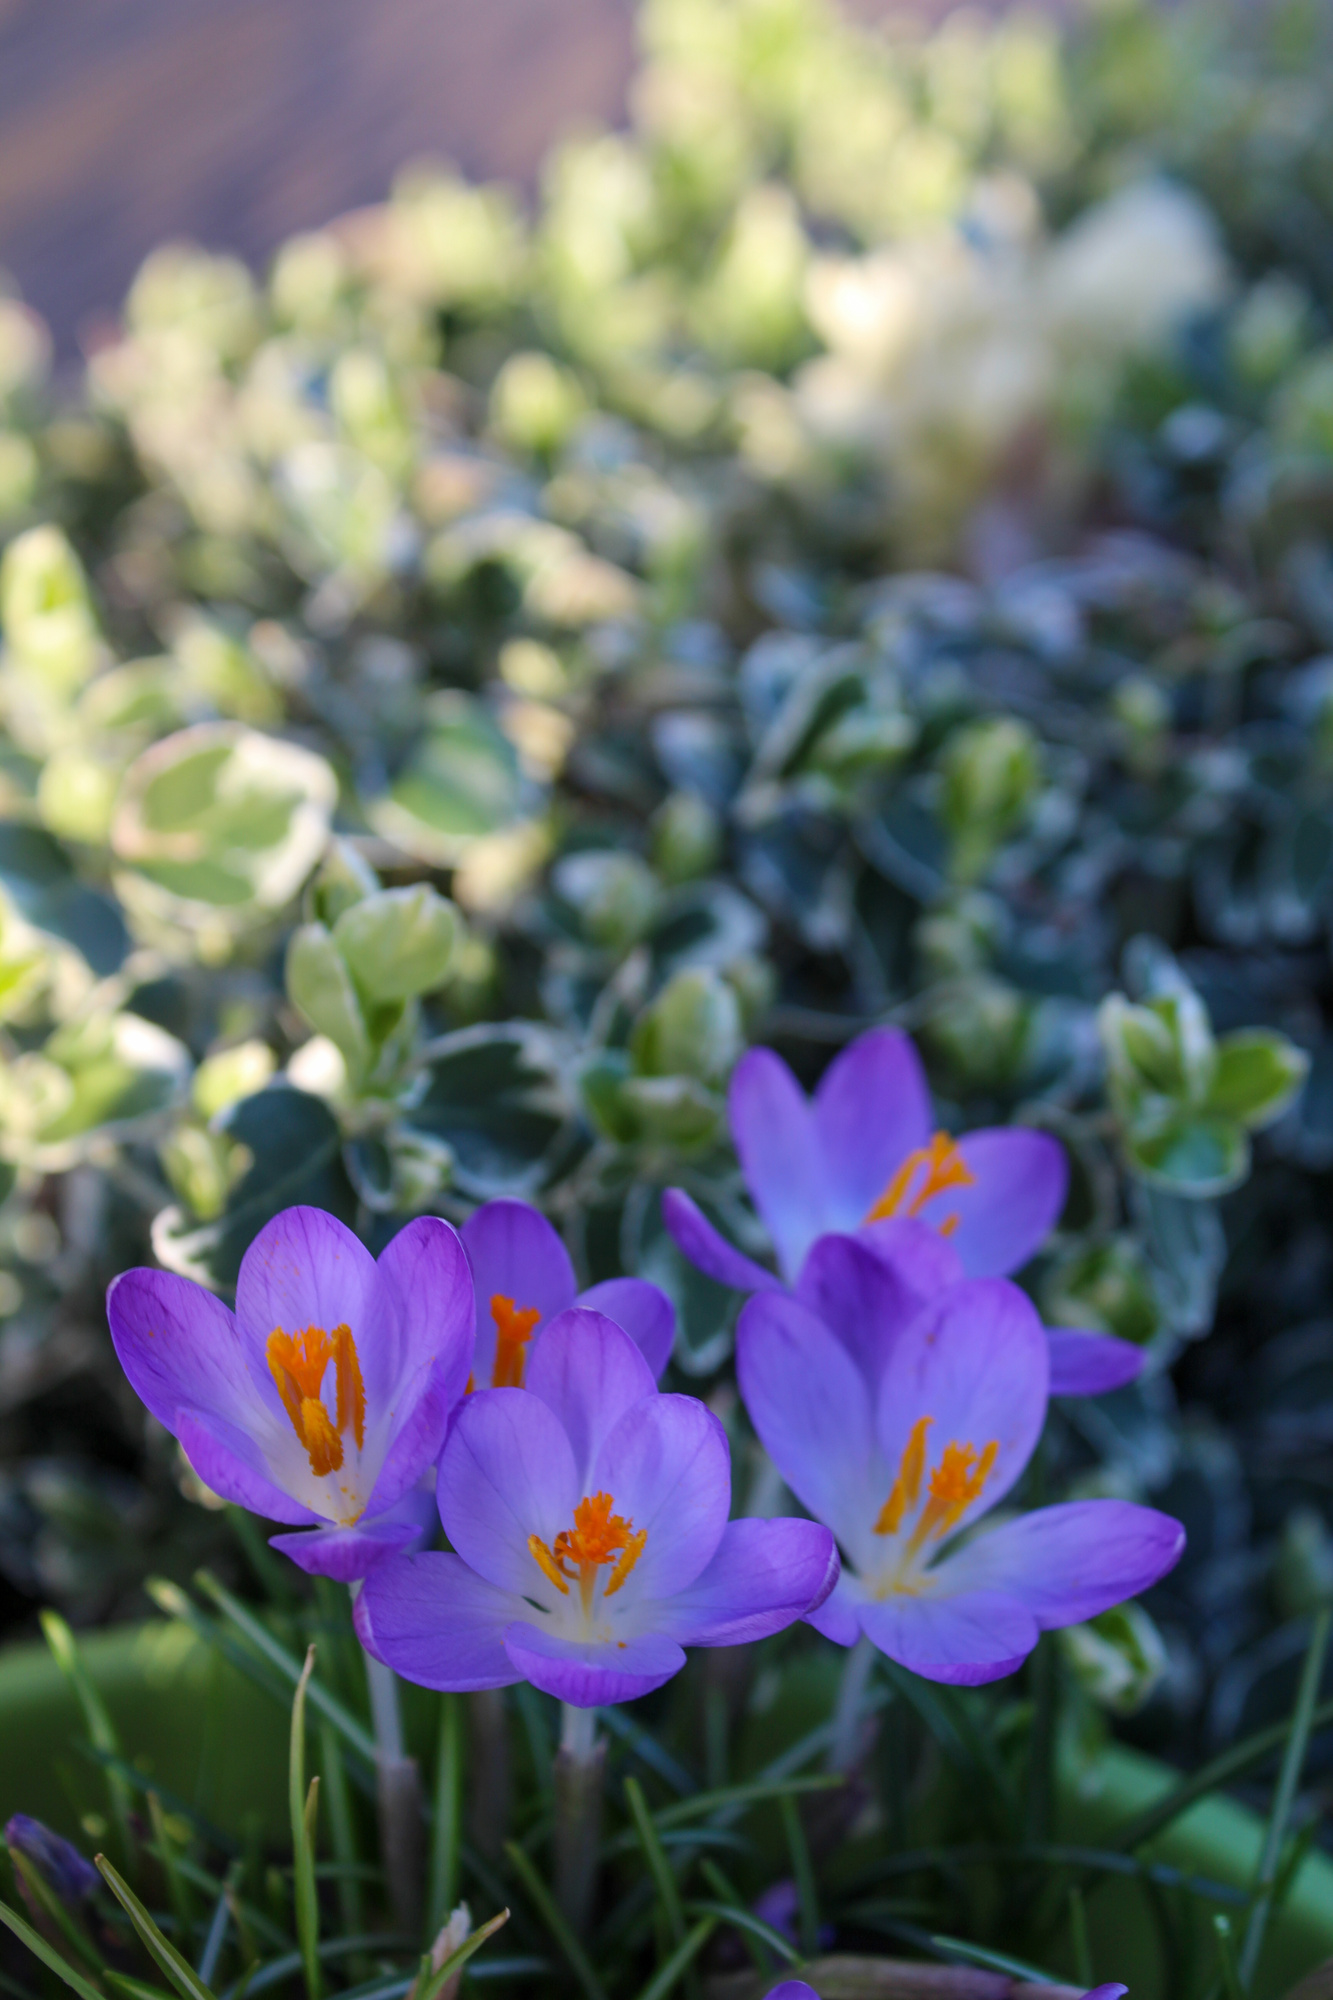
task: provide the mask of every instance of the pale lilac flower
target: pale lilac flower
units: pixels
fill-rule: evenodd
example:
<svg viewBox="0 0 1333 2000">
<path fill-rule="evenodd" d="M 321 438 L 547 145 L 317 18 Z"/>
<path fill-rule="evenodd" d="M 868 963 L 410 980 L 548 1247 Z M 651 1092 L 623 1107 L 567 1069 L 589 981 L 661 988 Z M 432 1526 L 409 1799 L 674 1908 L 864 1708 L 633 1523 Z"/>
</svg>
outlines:
<svg viewBox="0 0 1333 2000">
<path fill-rule="evenodd" d="M 808 1511 L 833 1529 L 845 1560 L 840 1582 L 809 1622 L 839 1644 L 852 1645 L 862 1631 L 890 1658 L 927 1678 L 972 1685 L 1009 1673 L 1025 1659 L 1043 1629 L 1081 1622 L 1154 1584 L 1179 1558 L 1185 1537 L 1178 1523 L 1153 1509 L 1105 1498 L 1044 1508 L 975 1535 L 966 1534 L 1015 1487 L 1040 1437 L 1046 1413 L 1050 1367 L 1047 1341 L 1034 1309 L 1019 1288 L 1001 1279 L 963 1280 L 922 1310 L 907 1311 L 896 1274 L 855 1237 L 827 1237 L 816 1245 L 801 1276 L 801 1299 L 770 1290 L 751 1299 L 741 1313 L 737 1342 L 738 1378 L 755 1429 L 790 1489 Z"/>
<path fill-rule="evenodd" d="M 101 1886 L 101 1878 L 96 1869 L 74 1846 L 43 1823 L 25 1814 L 14 1814 L 4 1827 L 5 1844 L 30 1862 L 57 1897 L 66 1905 L 75 1906 L 84 1901 Z"/>
<path fill-rule="evenodd" d="M 578 1304 L 603 1314 L 625 1330 L 641 1350 L 654 1378 L 660 1378 L 670 1357 L 675 1331 L 674 1308 L 658 1286 L 637 1278 L 610 1279 L 579 1293 L 572 1263 L 557 1230 L 537 1209 L 519 1200 L 504 1198 L 485 1203 L 462 1225 L 461 1236 L 473 1275 L 476 1301 L 476 1333 L 473 1364 L 473 1388 L 521 1387 L 537 1339 L 551 1319 Z"/>
<path fill-rule="evenodd" d="M 928 1087 L 914 1045 L 902 1031 L 880 1028 L 859 1036 L 833 1060 L 810 1099 L 774 1050 L 753 1048 L 735 1068 L 728 1096 L 732 1136 L 751 1197 L 773 1243 L 780 1277 L 728 1244 L 683 1189 L 666 1190 L 663 1217 L 680 1250 L 707 1275 L 738 1290 L 761 1291 L 796 1285 L 811 1249 L 824 1235 L 854 1233 L 885 1259 L 901 1267 L 905 1283 L 928 1277 L 928 1293 L 966 1278 L 1004 1276 L 1022 1267 L 1042 1245 L 1063 1210 L 1069 1175 L 1064 1149 L 1051 1134 L 1023 1127 L 983 1128 L 952 1139 L 934 1125 Z M 1098 1394 L 1136 1379 L 1144 1360 L 1133 1344 L 1077 1328 L 1050 1331 L 1052 1394 Z"/>
<path fill-rule="evenodd" d="M 431 1522 L 418 1489 L 421 1476 L 439 1455 L 451 1409 L 463 1393 L 472 1360 L 473 1294 L 467 1259 L 454 1229 L 438 1218 L 418 1218 L 399 1231 L 377 1262 L 348 1228 L 323 1210 L 297 1206 L 279 1214 L 260 1231 L 241 1261 L 234 1314 L 207 1289 L 173 1273 L 140 1267 L 123 1274 L 108 1289 L 108 1314 L 114 1346 L 129 1380 L 152 1414 L 177 1437 L 198 1477 L 214 1492 L 262 1516 L 311 1530 L 274 1537 L 272 1543 L 308 1571 L 354 1582 L 387 1556 L 419 1543 Z"/>
<path fill-rule="evenodd" d="M 573 1706 L 590 1707 L 633 1699 L 663 1684 L 684 1665 L 686 1645 L 735 1645 L 778 1631 L 824 1599 L 838 1573 L 833 1537 L 810 1521 L 729 1521 L 730 1471 L 726 1434 L 700 1400 L 658 1392 L 645 1357 L 625 1332 L 601 1313 L 575 1308 L 549 1325 L 528 1364 L 525 1387 L 481 1390 L 466 1399 L 454 1418 L 439 1467 L 438 1507 L 453 1553 L 421 1553 L 387 1562 L 368 1578 L 355 1607 L 356 1626 L 365 1648 L 408 1680 L 446 1690 L 494 1688 L 525 1679 Z"/>
</svg>

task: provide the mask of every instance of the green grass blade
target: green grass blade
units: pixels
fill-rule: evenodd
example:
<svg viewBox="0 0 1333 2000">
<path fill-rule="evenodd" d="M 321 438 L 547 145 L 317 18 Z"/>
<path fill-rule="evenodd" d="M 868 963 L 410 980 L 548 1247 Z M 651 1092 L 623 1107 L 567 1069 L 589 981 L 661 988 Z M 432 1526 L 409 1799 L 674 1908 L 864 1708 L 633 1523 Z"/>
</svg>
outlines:
<svg viewBox="0 0 1333 2000">
<path fill-rule="evenodd" d="M 942 1934 L 935 1934 L 930 1939 L 930 1944 L 944 1956 L 1032 1983 L 1049 1985 L 1058 1983 L 1055 1975 L 1048 1970 L 1036 1967 L 1021 1959 Z"/>
<path fill-rule="evenodd" d="M 676 1877 L 660 1841 L 640 1785 L 634 1777 L 628 1777 L 624 1783 L 624 1792 L 636 1833 L 653 1879 L 674 1947 L 679 1947 L 685 1936 L 685 1924 Z"/>
<path fill-rule="evenodd" d="M 1322 1681 L 1333 1616 L 1333 1607 L 1325 1606 L 1315 1616 L 1303 1666 L 1255 1882 L 1255 1899 L 1239 1958 L 1240 1983 L 1248 1990 L 1256 1972 L 1273 1903 L 1273 1893 L 1280 1866 L 1286 1832 L 1304 1768 L 1317 1698 Z"/>
<path fill-rule="evenodd" d="M 505 1852 L 512 1867 L 565 1959 L 588 2000 L 606 2000 L 606 1995 L 590 1961 L 539 1875 L 530 1858 L 517 1842 L 505 1843 Z"/>
<path fill-rule="evenodd" d="M 655 1975 L 641 1991 L 638 2000 L 663 2000 L 681 1978 L 685 1975 L 707 1943 L 717 1925 L 716 1917 L 709 1916 L 701 1919 Z"/>
<path fill-rule="evenodd" d="M 780 1809 L 797 1892 L 800 1939 L 803 1953 L 808 1958 L 816 1956 L 820 1929 L 817 1889 L 808 1845 L 795 1798 L 788 1792 L 782 1799 Z"/>
<path fill-rule="evenodd" d="M 457 1899 L 459 1882 L 463 1784 L 463 1759 L 461 1701 L 457 1694 L 444 1693 L 440 1698 L 440 1720 L 427 1903 L 428 1935 L 433 1936 L 445 1922 Z"/>
<path fill-rule="evenodd" d="M 155 1845 L 154 1851 L 166 1878 L 169 1901 L 182 1937 L 187 1938 L 190 1934 L 194 1919 L 194 1908 L 187 1884 L 178 1867 L 178 1860 L 160 1797 L 155 1790 L 149 1790 L 147 1797 Z"/>
<path fill-rule="evenodd" d="M 417 1990 L 413 2000 L 435 2000 L 445 1985 L 474 1955 L 485 1943 L 509 1921 L 510 1911 L 506 1908 L 480 1928 L 454 1950 Z"/>
<path fill-rule="evenodd" d="M 307 1792 L 305 1773 L 305 1700 L 314 1667 L 316 1648 L 309 1645 L 292 1704 L 289 1764 L 289 1808 L 293 1854 L 293 1882 L 296 1928 L 308 2000 L 322 2000 L 323 1985 L 319 1956 L 319 1911 L 314 1866 L 314 1823 L 318 1778 L 312 1779 Z"/>
<path fill-rule="evenodd" d="M 1225 2000 L 1245 2000 L 1245 1990 L 1238 1965 L 1230 1921 L 1225 1914 L 1218 1913 L 1213 1916 L 1213 1927 L 1216 1940 L 1221 1986 Z"/>
<path fill-rule="evenodd" d="M 846 1782 L 840 1774 L 821 1773 L 778 1778 L 758 1779 L 695 1795 L 654 1813 L 653 1820 L 659 1832 L 678 1827 L 723 1811 L 805 1793 L 837 1788 Z M 633 1836 L 622 1836 L 608 1845 L 608 1850 L 626 1851 L 634 1844 Z"/>
<path fill-rule="evenodd" d="M 45 1608 L 40 1614 L 41 1627 L 51 1653 L 71 1687 L 78 1702 L 90 1740 L 95 1749 L 115 1757 L 120 1757 L 119 1739 L 101 1697 L 89 1675 L 69 1625 L 56 1611 Z M 131 1794 L 123 1778 L 108 1765 L 106 1778 L 110 1807 L 122 1861 L 128 1868 L 133 1866 L 135 1847 L 131 1822 Z"/>
<path fill-rule="evenodd" d="M 95 1862 L 111 1890 L 126 1911 L 146 1950 L 186 2000 L 214 2000 L 211 1990 L 161 1931 L 146 1908 L 105 1856 L 97 1855 Z"/>
<path fill-rule="evenodd" d="M 690 1916 L 714 1915 L 725 1925 L 734 1927 L 749 1934 L 791 1965 L 796 1966 L 803 1962 L 801 1953 L 779 1932 L 745 1907 L 730 1900 L 718 1901 L 693 1899 L 684 1907 Z"/>
<path fill-rule="evenodd" d="M 113 1993 L 121 1996 L 121 2000 L 174 2000 L 166 1989 L 126 1974 L 107 1971 L 106 1980 Z"/>
<path fill-rule="evenodd" d="M 1290 1728 L 1289 1718 L 1261 1729 L 1213 1759 L 1163 1797 L 1125 1823 L 1110 1839 L 1111 1846 L 1126 1852 L 1146 1842 L 1204 1796 L 1249 1774 L 1288 1741 Z M 1333 1698 L 1317 1705 L 1310 1719 L 1310 1736 L 1333 1723 Z"/>
<path fill-rule="evenodd" d="M 205 1569 L 196 1573 L 195 1583 L 293 1688 L 299 1681 L 302 1669 L 298 1661 L 245 1606 Z M 376 1761 L 376 1748 L 373 1738 L 350 1711 L 317 1681 L 311 1680 L 307 1691 L 309 1703 L 333 1725 L 373 1768 Z"/>
<path fill-rule="evenodd" d="M 0 1921 L 45 1965 L 83 2000 L 106 2000 L 101 1990 L 75 1968 L 9 1905 L 0 1900 Z"/>
<path fill-rule="evenodd" d="M 359 1851 L 341 1741 L 331 1724 L 321 1717 L 320 1726 L 321 1797 L 327 1795 L 329 1828 L 335 1857 L 340 1866 L 337 1887 L 342 1930 L 349 1935 L 365 1929 Z"/>
</svg>

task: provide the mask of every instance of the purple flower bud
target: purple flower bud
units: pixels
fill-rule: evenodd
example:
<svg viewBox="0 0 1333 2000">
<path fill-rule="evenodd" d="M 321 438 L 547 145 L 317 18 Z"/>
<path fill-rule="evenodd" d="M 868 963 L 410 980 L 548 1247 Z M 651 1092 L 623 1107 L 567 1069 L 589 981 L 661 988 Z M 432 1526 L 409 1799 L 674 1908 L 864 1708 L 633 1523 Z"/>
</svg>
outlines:
<svg viewBox="0 0 1333 2000">
<path fill-rule="evenodd" d="M 70 1843 L 37 1820 L 24 1814 L 14 1814 L 5 1827 L 6 1845 L 30 1862 L 61 1901 L 73 1906 L 89 1897 L 100 1885 L 100 1876 L 91 1863 Z"/>
</svg>

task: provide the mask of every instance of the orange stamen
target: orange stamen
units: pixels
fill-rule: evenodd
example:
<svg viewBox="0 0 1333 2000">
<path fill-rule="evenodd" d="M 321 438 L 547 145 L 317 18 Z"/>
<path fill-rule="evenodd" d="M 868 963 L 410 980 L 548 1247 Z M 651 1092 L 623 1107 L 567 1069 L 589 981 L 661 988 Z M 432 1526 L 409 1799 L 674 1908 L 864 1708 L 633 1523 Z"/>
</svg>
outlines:
<svg viewBox="0 0 1333 2000">
<path fill-rule="evenodd" d="M 981 1495 L 996 1461 L 999 1447 L 999 1440 L 991 1440 L 979 1455 L 970 1443 L 952 1442 L 946 1445 L 941 1464 L 929 1477 L 929 1498 L 908 1544 L 908 1554 L 915 1554 L 931 1536 L 941 1539 L 951 1531 L 971 1504 Z"/>
<path fill-rule="evenodd" d="M 890 1180 L 884 1192 L 863 1219 L 867 1224 L 903 1214 L 911 1219 L 917 1217 L 928 1202 L 949 1189 L 974 1185 L 976 1178 L 962 1157 L 957 1145 L 946 1132 L 936 1131 L 927 1147 L 915 1150 L 905 1158 Z M 949 1236 L 957 1229 L 960 1217 L 952 1213 L 938 1224 L 941 1234 Z"/>
<path fill-rule="evenodd" d="M 496 1293 L 490 1297 L 490 1310 L 496 1326 L 497 1338 L 492 1380 L 492 1387 L 522 1387 L 526 1361 L 525 1346 L 541 1316 L 540 1307 L 518 1308 L 512 1298 Z"/>
<path fill-rule="evenodd" d="M 568 1579 L 578 1581 L 585 1614 L 590 1611 L 597 1571 L 608 1562 L 615 1562 L 603 1594 L 609 1596 L 621 1588 L 640 1557 L 647 1540 L 647 1530 L 634 1531 L 632 1522 L 613 1513 L 614 1498 L 605 1492 L 583 1498 L 574 1509 L 574 1530 L 561 1530 L 550 1548 L 534 1534 L 528 1541 L 529 1551 L 544 1573 L 563 1594 L 568 1594 Z"/>
<path fill-rule="evenodd" d="M 312 1471 L 318 1478 L 341 1468 L 344 1461 L 343 1435 L 351 1428 L 359 1451 L 364 1446 L 365 1390 L 355 1343 L 348 1324 L 340 1324 L 330 1332 L 313 1324 L 290 1335 L 278 1327 L 269 1335 L 265 1351 L 272 1376 L 297 1436 L 309 1456 Z M 322 1383 L 331 1362 L 335 1370 L 336 1418 L 330 1418 L 321 1396 Z"/>
<path fill-rule="evenodd" d="M 874 1533 L 882 1535 L 896 1532 L 908 1510 L 917 1504 L 925 1468 L 927 1440 L 926 1432 L 935 1419 L 924 1415 L 915 1424 L 902 1454 L 897 1479 L 874 1525 Z"/>
</svg>

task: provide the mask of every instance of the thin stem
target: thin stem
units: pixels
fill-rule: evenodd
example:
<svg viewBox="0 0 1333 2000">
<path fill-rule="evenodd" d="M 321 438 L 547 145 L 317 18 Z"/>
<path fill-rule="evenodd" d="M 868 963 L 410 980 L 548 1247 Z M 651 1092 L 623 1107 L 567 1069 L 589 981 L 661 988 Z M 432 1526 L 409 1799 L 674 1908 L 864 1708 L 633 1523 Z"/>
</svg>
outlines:
<svg viewBox="0 0 1333 2000">
<path fill-rule="evenodd" d="M 876 1662 L 876 1648 L 863 1632 L 849 1653 L 842 1673 L 833 1720 L 833 1736 L 829 1756 L 830 1770 L 850 1772 L 858 1760 L 860 1729 L 865 1697 Z"/>
<path fill-rule="evenodd" d="M 382 1863 L 395 1922 L 404 1933 L 415 1933 L 420 1927 L 422 1908 L 422 1798 L 419 1772 L 415 1760 L 406 1754 L 401 1716 L 398 1682 L 393 1670 L 368 1653 L 364 1653 L 376 1752 L 377 1799 Z M 351 1586 L 355 1598 L 358 1585 Z"/>
<path fill-rule="evenodd" d="M 605 1740 L 597 1738 L 597 1710 L 564 1703 L 561 1710 L 561 1740 L 554 1766 L 555 1847 L 555 1890 L 557 1904 L 576 1937 L 585 1936 L 596 1898 L 603 1803 L 603 1779 L 606 1751 Z"/>
<path fill-rule="evenodd" d="M 1314 1618 L 1255 1883 L 1256 1900 L 1248 1923 L 1239 1961 L 1239 1978 L 1246 1991 L 1252 1985 L 1273 1904 L 1274 1885 L 1278 1876 L 1282 1847 L 1302 1774 L 1333 1621 L 1333 1606 L 1324 1606 Z"/>
</svg>

